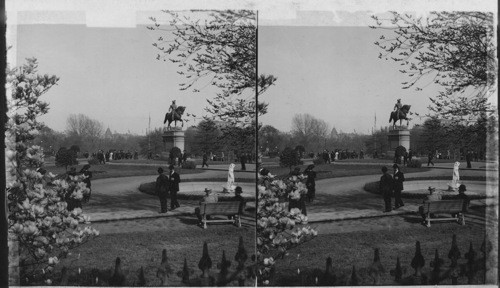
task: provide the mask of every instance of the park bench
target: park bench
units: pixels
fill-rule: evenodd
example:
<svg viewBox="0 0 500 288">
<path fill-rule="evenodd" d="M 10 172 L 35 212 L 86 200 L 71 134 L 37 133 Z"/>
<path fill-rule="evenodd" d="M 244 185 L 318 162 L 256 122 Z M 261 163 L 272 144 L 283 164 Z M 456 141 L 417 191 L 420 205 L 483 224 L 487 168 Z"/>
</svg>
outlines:
<svg viewBox="0 0 500 288">
<path fill-rule="evenodd" d="M 239 209 L 240 201 L 230 201 L 228 202 L 206 203 L 200 203 L 200 212 L 202 216 L 202 220 L 203 228 L 206 229 L 207 227 L 207 223 L 218 222 L 230 222 L 235 224 L 239 227 L 241 227 L 241 221 L 239 213 Z M 212 219 L 208 220 L 206 216 L 215 216 L 213 215 L 234 216 L 230 219 Z"/>
<path fill-rule="evenodd" d="M 458 199 L 456 200 L 448 200 L 430 201 L 423 204 L 424 209 L 423 212 L 425 216 L 425 222 L 427 227 L 430 227 L 432 221 L 448 221 L 452 220 L 457 222 L 462 225 L 465 225 L 465 216 L 463 212 L 463 199 Z M 452 217 L 438 217 L 435 215 L 432 219 L 430 214 L 437 214 L 438 213 L 452 214 Z"/>
</svg>

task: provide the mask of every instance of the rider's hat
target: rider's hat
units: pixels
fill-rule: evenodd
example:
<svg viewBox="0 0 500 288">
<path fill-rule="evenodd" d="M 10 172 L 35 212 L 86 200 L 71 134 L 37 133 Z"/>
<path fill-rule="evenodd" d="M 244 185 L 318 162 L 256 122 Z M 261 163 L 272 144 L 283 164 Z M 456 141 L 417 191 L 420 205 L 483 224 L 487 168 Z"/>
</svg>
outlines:
<svg viewBox="0 0 500 288">
<path fill-rule="evenodd" d="M 400 98 L 398 99 L 397 100 L 397 101 L 401 101 L 401 98 Z"/>
</svg>

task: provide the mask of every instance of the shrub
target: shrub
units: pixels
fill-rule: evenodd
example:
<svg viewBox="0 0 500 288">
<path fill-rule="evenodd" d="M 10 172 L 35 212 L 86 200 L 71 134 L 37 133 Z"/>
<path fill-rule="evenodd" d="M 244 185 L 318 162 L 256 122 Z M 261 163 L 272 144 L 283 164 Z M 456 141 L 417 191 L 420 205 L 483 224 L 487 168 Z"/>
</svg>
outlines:
<svg viewBox="0 0 500 288">
<path fill-rule="evenodd" d="M 299 153 L 289 147 L 287 147 L 281 152 L 280 157 L 280 166 L 284 167 L 288 167 L 291 169 L 292 166 L 300 165 L 301 161 L 300 160 Z"/>
<path fill-rule="evenodd" d="M 175 161 L 176 157 L 178 159 L 180 159 L 182 155 L 181 149 L 177 147 L 172 147 L 169 153 L 169 158 L 172 163 L 170 164 L 176 164 L 172 162 Z"/>
<path fill-rule="evenodd" d="M 99 165 L 100 163 L 98 159 L 94 157 L 92 157 L 92 158 L 88 160 L 88 164 L 93 165 Z"/>
<path fill-rule="evenodd" d="M 422 163 L 420 159 L 412 159 L 408 164 L 407 166 L 411 168 L 420 168 L 422 167 Z"/>
<path fill-rule="evenodd" d="M 313 164 L 316 165 L 324 164 L 325 163 L 324 159 L 320 158 L 317 158 L 313 159 Z"/>
<path fill-rule="evenodd" d="M 182 166 L 183 169 L 196 169 L 196 165 L 195 161 L 187 161 L 183 163 Z"/>
</svg>

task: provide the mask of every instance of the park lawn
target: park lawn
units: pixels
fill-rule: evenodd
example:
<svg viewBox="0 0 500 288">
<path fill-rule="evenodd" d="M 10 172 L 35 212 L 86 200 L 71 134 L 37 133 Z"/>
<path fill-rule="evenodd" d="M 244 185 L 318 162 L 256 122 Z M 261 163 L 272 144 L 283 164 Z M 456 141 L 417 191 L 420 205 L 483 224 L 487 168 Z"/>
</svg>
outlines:
<svg viewBox="0 0 500 288">
<path fill-rule="evenodd" d="M 181 283 L 181 278 L 177 276 L 177 272 L 182 271 L 184 259 L 187 259 L 188 267 L 193 270 L 190 275 L 191 280 L 201 274 L 198 264 L 202 255 L 204 240 L 208 245 L 208 251 L 212 261 L 212 274 L 218 273 L 217 264 L 221 262 L 222 252 L 225 251 L 226 257 L 232 263 L 230 270 L 235 267 L 234 257 L 237 251 L 240 236 L 242 236 L 248 256 L 247 264 L 251 263 L 250 258 L 255 252 L 255 226 L 244 225 L 240 228 L 229 224 L 212 224 L 205 230 L 196 225 L 196 220 L 192 217 L 183 217 L 176 219 L 148 219 L 99 223 L 92 224 L 92 226 L 100 231 L 101 235 L 93 240 L 73 250 L 71 258 L 63 260 L 58 269 L 67 266 L 71 276 L 69 285 L 86 284 L 74 282 L 78 269 L 81 268 L 84 274 L 95 268 L 100 270 L 111 269 L 114 265 L 116 257 L 120 257 L 124 274 L 128 276 L 125 286 L 134 286 L 134 281 L 138 281 L 138 270 L 143 266 L 146 280 L 146 286 L 160 286 L 160 281 L 156 277 L 157 269 L 161 261 L 162 250 L 167 248 L 167 255 L 173 272 L 169 279 L 169 286 L 186 286 Z M 81 257 L 75 261 L 71 261 L 78 253 Z"/>
<path fill-rule="evenodd" d="M 372 164 L 342 164 L 340 165 L 332 163 L 333 164 L 325 164 L 315 165 L 314 169 L 317 174 L 317 180 L 322 179 L 342 177 L 356 176 L 369 175 L 381 174 L 381 166 Z M 287 176 L 291 170 L 287 167 L 271 166 L 266 166 L 267 169 L 270 170 L 271 174 L 276 175 L 280 177 Z M 422 172 L 430 170 L 426 167 L 417 168 L 402 167 L 402 171 L 406 173 Z M 303 171 L 307 168 L 308 165 L 299 165 L 300 170 Z M 389 164 L 387 167 L 392 170 Z"/>
<path fill-rule="evenodd" d="M 169 165 L 165 164 L 158 165 L 158 167 L 154 166 L 148 165 L 126 165 L 128 164 L 119 165 L 113 164 L 109 165 L 103 164 L 105 165 L 92 165 L 90 170 L 93 172 L 92 180 L 99 179 L 120 177 L 141 176 L 157 175 L 157 168 L 162 166 L 166 172 Z M 65 167 L 51 166 L 46 166 L 45 168 L 47 171 L 57 175 L 61 175 L 66 172 Z M 192 174 L 201 173 L 204 171 L 200 169 L 176 169 L 177 172 L 181 174 Z M 78 173 L 83 166 L 83 163 L 75 166 Z"/>
<path fill-rule="evenodd" d="M 449 267 L 450 261 L 447 256 L 450 249 L 453 234 L 457 234 L 457 241 L 461 256 L 458 264 L 464 264 L 468 261 L 463 257 L 469 250 L 469 246 L 471 242 L 477 254 L 476 259 L 483 258 L 483 253 L 479 251 L 484 240 L 485 230 L 484 225 L 470 224 L 463 226 L 450 222 L 443 222 L 428 228 L 415 222 L 410 228 L 386 229 L 370 231 L 361 231 L 342 233 L 322 234 L 320 230 L 317 237 L 289 251 L 289 255 L 283 259 L 277 261 L 276 272 L 276 286 L 296 286 L 301 284 L 297 274 L 298 269 L 306 275 L 316 269 L 324 270 L 327 256 L 333 259 L 333 269 L 338 279 L 346 280 L 351 275 L 354 264 L 361 286 L 373 285 L 372 278 L 368 277 L 367 269 L 373 262 L 375 248 L 379 248 L 381 262 L 385 270 L 381 278 L 380 285 L 398 285 L 388 271 L 396 267 L 397 257 L 400 257 L 401 265 L 407 269 L 403 278 L 413 275 L 414 271 L 411 267 L 411 262 L 415 254 L 416 241 L 420 241 L 422 254 L 425 260 L 425 264 L 422 273 L 429 273 L 433 270 L 430 264 L 437 248 L 440 258 L 444 260 L 443 271 Z M 478 283 L 484 283 L 484 276 L 478 275 Z M 451 280 L 447 279 L 439 284 L 451 285 Z M 463 276 L 459 280 L 459 284 L 467 284 Z"/>
</svg>

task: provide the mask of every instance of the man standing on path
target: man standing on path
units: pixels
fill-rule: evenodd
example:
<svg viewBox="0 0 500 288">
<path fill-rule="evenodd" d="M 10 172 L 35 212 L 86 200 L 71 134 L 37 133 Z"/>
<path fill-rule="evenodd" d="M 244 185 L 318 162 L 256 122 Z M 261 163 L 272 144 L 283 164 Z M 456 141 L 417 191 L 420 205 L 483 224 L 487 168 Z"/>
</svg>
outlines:
<svg viewBox="0 0 500 288">
<path fill-rule="evenodd" d="M 390 212 L 392 211 L 391 202 L 391 196 L 393 188 L 393 180 L 392 176 L 388 173 L 387 172 L 388 170 L 386 166 L 382 166 L 382 172 L 383 174 L 380 179 L 379 186 L 379 190 L 383 196 L 384 201 L 385 205 L 385 209 L 384 212 Z"/>
<path fill-rule="evenodd" d="M 203 169 L 206 164 L 207 168 L 210 166 L 207 164 L 208 156 L 206 152 L 204 152 L 202 160 L 202 167 Z"/>
<path fill-rule="evenodd" d="M 472 158 L 472 154 L 471 151 L 467 151 L 466 158 L 467 164 L 467 168 L 472 168 L 471 165 Z"/>
<path fill-rule="evenodd" d="M 410 148 L 409 150 L 408 155 L 408 164 L 412 164 L 411 163 L 413 156 L 413 152 Z"/>
<path fill-rule="evenodd" d="M 169 185 L 169 181 L 168 177 L 164 174 L 163 175 L 164 170 L 160 167 L 157 171 L 158 171 L 159 175 L 157 178 L 156 183 L 156 188 L 155 190 L 160 200 L 161 209 L 159 213 L 166 213 L 167 211 L 167 197 Z"/>
<path fill-rule="evenodd" d="M 181 207 L 180 206 L 177 200 L 177 193 L 179 190 L 179 183 L 181 182 L 179 174 L 174 170 L 174 165 L 170 165 L 169 168 L 170 171 L 169 176 L 169 187 L 171 199 L 171 210 L 173 210 L 179 207 Z"/>
<path fill-rule="evenodd" d="M 428 154 L 428 161 L 427 166 L 428 168 L 431 163 L 432 165 L 433 167 L 434 165 L 434 163 L 432 161 L 434 157 L 434 155 L 432 151 L 431 150 Z"/>
<path fill-rule="evenodd" d="M 404 174 L 401 170 L 400 172 L 399 166 L 396 164 L 393 165 L 394 171 L 394 187 L 395 205 L 395 209 L 397 209 L 400 207 L 404 206 L 404 204 L 401 198 L 401 193 L 403 189 L 404 191 L 403 184 L 404 180 L 405 182 Z"/>
</svg>

